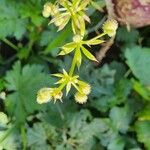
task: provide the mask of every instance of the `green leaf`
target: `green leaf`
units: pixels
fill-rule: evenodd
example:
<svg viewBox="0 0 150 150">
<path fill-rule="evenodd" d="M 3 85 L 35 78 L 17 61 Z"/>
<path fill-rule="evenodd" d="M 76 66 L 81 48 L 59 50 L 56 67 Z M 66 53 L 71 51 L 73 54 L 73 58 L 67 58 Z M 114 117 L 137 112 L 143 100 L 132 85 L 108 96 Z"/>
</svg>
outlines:
<svg viewBox="0 0 150 150">
<path fill-rule="evenodd" d="M 2 78 L 0 78 L 0 90 L 1 92 L 4 88 L 4 79 Z"/>
<path fill-rule="evenodd" d="M 15 116 L 16 117 L 16 121 L 20 122 L 24 122 L 27 115 L 31 113 L 32 113 L 39 108 L 39 106 L 36 101 L 36 96 L 37 92 L 40 88 L 45 87 L 51 84 L 53 81 L 49 76 L 42 72 L 43 71 L 43 67 L 39 65 L 27 65 L 22 68 L 20 62 L 16 62 L 18 63 L 15 63 L 12 70 L 7 72 L 5 79 L 6 81 L 6 87 L 8 91 L 11 91 L 11 94 L 8 94 L 6 98 L 8 100 L 4 101 L 6 102 L 7 110 L 10 114 Z"/>
<path fill-rule="evenodd" d="M 133 85 L 133 89 L 146 100 L 149 101 L 150 101 L 150 93 L 148 89 L 139 82 L 133 79 L 132 81 Z"/>
<path fill-rule="evenodd" d="M 97 61 L 98 62 L 96 58 L 85 48 L 82 46 L 81 49 L 85 56 L 89 59 L 93 61 Z"/>
<path fill-rule="evenodd" d="M 76 45 L 76 43 L 72 42 L 70 43 L 69 43 L 63 46 L 62 49 L 62 51 L 57 55 L 65 55 L 70 53 L 75 49 Z"/>
<path fill-rule="evenodd" d="M 21 143 L 20 143 L 18 139 L 19 139 L 18 135 L 14 132 L 10 132 L 12 133 L 8 135 L 10 136 L 7 136 L 7 138 L 3 140 L 0 144 L 0 150 L 4 150 L 2 149 L 9 150 L 15 150 L 19 149 Z M 4 137 L 6 135 L 7 135 L 8 130 L 11 128 L 12 127 L 8 127 L 9 129 L 0 131 L 0 139 Z"/>
<path fill-rule="evenodd" d="M 148 104 L 147 104 L 139 114 L 138 120 L 143 121 L 150 121 L 150 103 Z"/>
<path fill-rule="evenodd" d="M 42 9 L 41 0 L 36 1 L 30 0 L 31 1 L 26 1 L 20 2 L 19 8 L 18 9 L 20 10 L 18 10 L 22 18 L 29 19 L 30 19 L 31 23 L 35 26 L 37 27 L 41 26 L 44 21 L 44 19 L 42 15 L 41 16 Z"/>
<path fill-rule="evenodd" d="M 71 33 L 71 29 L 69 25 L 67 28 L 66 26 L 66 29 L 62 31 L 60 32 L 62 33 L 60 33 L 55 37 L 54 38 L 52 41 L 53 42 L 50 42 L 44 51 L 45 55 L 46 54 L 56 49 L 57 48 L 61 47 L 70 34 Z"/>
<path fill-rule="evenodd" d="M 124 106 L 126 107 L 113 107 L 110 112 L 110 115 L 109 115 L 112 121 L 112 123 L 116 129 L 123 133 L 126 133 L 129 127 L 129 124 L 131 120 L 133 113 L 128 106 Z"/>
<path fill-rule="evenodd" d="M 52 31 L 49 31 L 47 30 L 43 32 L 42 33 L 40 37 L 40 45 L 42 46 L 46 46 L 50 41 L 51 43 L 51 41 L 55 35 Z"/>
<path fill-rule="evenodd" d="M 75 56 L 77 67 L 78 65 L 78 70 L 80 68 L 82 60 L 81 50 L 79 48 L 78 50 L 76 50 Z"/>
<path fill-rule="evenodd" d="M 134 29 L 131 29 L 129 32 L 126 27 L 120 27 L 117 32 L 117 37 L 116 35 L 117 41 L 121 42 L 119 41 L 124 42 L 129 45 L 129 44 L 133 44 L 137 42 L 139 37 L 139 33 L 138 30 Z"/>
<path fill-rule="evenodd" d="M 46 142 L 47 138 L 48 138 L 47 136 L 47 132 L 44 127 L 42 123 L 37 123 L 33 125 L 33 128 L 28 128 L 27 133 L 28 145 L 31 149 L 32 150 L 44 150 L 52 148 L 49 146 L 48 145 Z"/>
<path fill-rule="evenodd" d="M 84 40 L 85 44 L 90 45 L 96 45 L 100 44 L 104 42 L 103 40 L 95 39 L 93 40 L 92 38 L 91 40 L 85 41 Z"/>
<path fill-rule="evenodd" d="M 138 141 L 144 143 L 146 149 L 149 150 L 150 148 L 150 121 L 138 121 L 138 123 L 137 121 L 135 125 L 135 129 L 137 133 L 137 135 Z"/>
<path fill-rule="evenodd" d="M 150 50 L 149 48 L 133 47 L 129 49 L 130 48 L 128 48 L 125 53 L 125 54 L 127 61 L 127 63 L 129 66 L 134 75 L 144 84 L 146 85 L 150 85 Z"/>
<path fill-rule="evenodd" d="M 96 9 L 100 11 L 103 11 L 103 7 L 106 5 L 104 0 L 100 0 L 102 1 L 96 1 L 98 2 L 91 1 L 91 5 Z"/>
<path fill-rule="evenodd" d="M 9 1 L 9 2 L 5 0 L 1 0 L 0 11 L 1 12 L 0 19 L 0 38 L 4 38 L 8 36 L 14 36 L 18 39 L 21 39 L 26 30 L 27 22 L 27 20 L 26 19 L 22 19 L 20 16 L 19 12 L 18 11 L 17 5 L 15 5 L 13 1 Z"/>
<path fill-rule="evenodd" d="M 108 118 L 105 118 L 101 119 L 94 119 L 91 123 L 90 125 L 93 125 L 88 127 L 90 127 L 89 130 L 91 130 L 92 133 L 101 140 L 101 144 L 106 147 L 108 148 L 106 149 L 113 150 L 123 150 L 125 145 L 125 141 L 123 139 L 118 133 L 115 128 L 112 124 L 110 119 Z"/>
<path fill-rule="evenodd" d="M 3 127 L 5 127 L 8 122 L 8 119 L 7 115 L 2 112 L 0 112 L 0 128 Z"/>
</svg>

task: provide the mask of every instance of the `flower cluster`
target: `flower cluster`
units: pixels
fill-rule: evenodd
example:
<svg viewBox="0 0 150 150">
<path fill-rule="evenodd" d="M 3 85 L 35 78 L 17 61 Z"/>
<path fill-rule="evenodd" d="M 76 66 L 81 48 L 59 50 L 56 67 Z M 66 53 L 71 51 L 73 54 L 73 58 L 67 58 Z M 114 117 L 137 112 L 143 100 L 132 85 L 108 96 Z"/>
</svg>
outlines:
<svg viewBox="0 0 150 150">
<path fill-rule="evenodd" d="M 86 10 L 88 5 L 90 2 L 90 0 L 73 0 L 69 1 L 65 0 L 58 0 L 53 4 L 49 2 L 44 5 L 43 14 L 43 16 L 47 18 L 51 16 L 52 18 L 50 22 L 51 23 L 53 23 L 60 28 L 57 30 L 62 30 L 71 19 L 72 29 L 74 34 L 72 42 L 68 43 L 63 46 L 62 47 L 60 52 L 59 55 L 66 55 L 74 52 L 74 56 L 72 62 L 69 72 L 68 72 L 63 69 L 62 73 L 51 74 L 54 76 L 60 78 L 56 83 L 56 87 L 52 88 L 44 88 L 40 89 L 37 95 L 37 101 L 39 104 L 46 103 L 52 100 L 55 102 L 58 100 L 62 101 L 63 93 L 64 92 L 62 92 L 65 87 L 66 91 L 67 96 L 72 87 L 77 90 L 76 91 L 75 96 L 75 101 L 81 104 L 87 102 L 88 96 L 90 94 L 91 90 L 91 86 L 87 83 L 83 81 L 79 80 L 79 76 L 78 75 L 74 75 L 74 71 L 76 67 L 80 68 L 82 60 L 82 55 L 85 55 L 88 59 L 93 61 L 97 61 L 97 60 L 93 54 L 87 49 L 87 47 L 91 47 L 92 45 L 96 45 L 100 44 L 104 42 L 104 40 L 100 39 L 102 37 L 106 35 L 110 37 L 114 37 L 116 33 L 118 26 L 117 22 L 114 20 L 107 20 L 103 25 L 102 30 L 103 28 L 103 33 L 100 34 L 93 38 L 88 40 L 84 40 L 85 30 L 85 21 L 90 21 L 90 20 L 84 11 Z"/>
<path fill-rule="evenodd" d="M 53 4 L 49 2 L 44 5 L 43 14 L 43 16 L 47 18 L 51 16 L 52 17 L 52 21 L 51 19 L 50 24 L 53 23 L 58 27 L 58 31 L 62 30 L 68 23 L 71 20 L 72 29 L 74 33 L 75 34 L 79 34 L 84 35 L 85 33 L 85 21 L 90 22 L 90 21 L 89 17 L 85 14 L 86 7 L 87 7 L 91 0 L 74 0 L 70 1 L 66 0 L 57 0 L 55 4 Z"/>
<path fill-rule="evenodd" d="M 90 85 L 78 79 L 79 75 L 71 76 L 63 69 L 63 73 L 61 74 L 62 73 L 53 74 L 53 76 L 61 78 L 58 82 L 54 83 L 59 85 L 59 87 L 57 88 L 44 88 L 40 89 L 37 95 L 37 101 L 39 104 L 46 103 L 52 100 L 54 100 L 55 103 L 57 99 L 58 100 L 62 101 L 62 97 L 63 95 L 62 90 L 65 86 L 66 88 L 66 95 L 68 94 L 72 86 L 77 90 L 76 94 L 75 95 L 75 101 L 82 104 L 86 102 L 89 94 L 91 90 L 91 89 Z"/>
<path fill-rule="evenodd" d="M 52 74 L 55 76 L 61 78 L 56 84 L 64 85 L 65 86 L 66 84 L 66 95 L 68 94 L 71 88 L 72 85 L 77 91 L 76 95 L 75 93 L 75 98 L 76 102 L 81 103 L 81 104 L 86 102 L 87 100 L 87 95 L 89 95 L 89 94 L 91 90 L 91 89 L 90 85 L 78 79 L 80 77 L 77 75 L 73 76 L 69 75 L 63 68 L 63 74 Z"/>
</svg>

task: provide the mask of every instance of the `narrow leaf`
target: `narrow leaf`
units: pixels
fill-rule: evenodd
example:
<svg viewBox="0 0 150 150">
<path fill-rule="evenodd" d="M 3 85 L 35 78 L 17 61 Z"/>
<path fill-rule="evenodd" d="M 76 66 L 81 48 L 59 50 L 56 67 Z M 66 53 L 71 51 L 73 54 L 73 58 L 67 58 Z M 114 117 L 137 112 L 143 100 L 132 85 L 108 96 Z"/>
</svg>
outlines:
<svg viewBox="0 0 150 150">
<path fill-rule="evenodd" d="M 93 61 L 97 61 L 98 63 L 98 61 L 87 49 L 82 46 L 82 48 L 81 46 L 82 51 L 87 58 Z"/>
</svg>

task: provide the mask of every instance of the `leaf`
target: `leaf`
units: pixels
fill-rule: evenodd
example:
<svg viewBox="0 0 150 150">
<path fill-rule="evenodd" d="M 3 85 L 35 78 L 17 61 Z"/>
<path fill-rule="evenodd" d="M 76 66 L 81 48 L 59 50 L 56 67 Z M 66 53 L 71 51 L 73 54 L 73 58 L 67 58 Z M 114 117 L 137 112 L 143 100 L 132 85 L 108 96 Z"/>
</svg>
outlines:
<svg viewBox="0 0 150 150">
<path fill-rule="evenodd" d="M 20 145 L 20 143 L 18 139 L 19 139 L 18 135 L 17 134 L 13 132 L 14 133 L 9 134 L 9 136 L 7 136 L 7 138 L 3 141 L 0 143 L 0 150 L 6 149 L 4 150 L 15 150 L 19 149 Z M 7 133 L 9 129 L 5 130 L 0 131 L 0 139 L 4 137 L 2 136 L 5 136 Z"/>
<path fill-rule="evenodd" d="M 139 82 L 133 79 L 132 81 L 133 85 L 133 89 L 141 96 L 145 99 L 145 100 L 150 101 L 150 94 L 148 89 Z"/>
<path fill-rule="evenodd" d="M 42 9 L 41 0 L 33 1 L 35 0 L 29 0 L 31 1 L 26 1 L 20 2 L 20 4 L 18 8 L 18 10 L 20 14 L 23 19 L 29 19 L 34 26 L 34 27 L 37 26 L 35 27 L 40 27 L 44 21 L 44 19 L 42 15 L 41 14 Z"/>
<path fill-rule="evenodd" d="M 79 48 L 77 51 L 76 49 L 75 56 L 76 62 L 78 69 L 80 68 L 82 60 L 81 50 Z"/>
<path fill-rule="evenodd" d="M 100 11 L 103 11 L 103 7 L 106 5 L 104 1 L 102 0 L 103 1 L 99 1 L 97 2 L 91 1 L 91 5 L 96 9 Z"/>
<path fill-rule="evenodd" d="M 8 119 L 7 115 L 2 112 L 0 112 L 0 128 L 3 127 L 5 127 L 8 122 Z"/>
<path fill-rule="evenodd" d="M 7 72 L 5 79 L 6 81 L 6 87 L 8 91 L 11 91 L 11 93 L 7 95 L 6 99 L 8 99 L 4 102 L 6 102 L 7 110 L 10 114 L 15 116 L 16 117 L 16 121 L 20 122 L 24 122 L 27 115 L 31 113 L 32 113 L 39 108 L 39 106 L 36 101 L 36 96 L 37 92 L 40 88 L 45 87 L 51 84 L 53 81 L 49 76 L 42 72 L 43 68 L 42 66 L 38 65 L 27 65 L 22 68 L 20 62 L 16 62 L 14 65 L 12 70 Z"/>
<path fill-rule="evenodd" d="M 27 133 L 28 145 L 32 150 L 36 149 L 37 150 L 45 150 L 51 148 L 47 145 L 46 141 L 48 137 L 47 136 L 46 129 L 45 131 L 44 127 L 42 123 L 37 123 L 35 124 L 34 124 L 33 128 L 28 128 Z"/>
<path fill-rule="evenodd" d="M 100 44 L 104 42 L 103 40 L 95 39 L 90 39 L 92 40 L 85 41 L 84 40 L 85 44 L 90 45 L 96 45 Z"/>
<path fill-rule="evenodd" d="M 71 28 L 69 26 L 67 27 L 66 28 L 66 29 L 62 31 L 61 30 L 61 34 L 60 32 L 56 37 L 53 38 L 52 42 L 50 42 L 44 51 L 45 55 L 46 54 L 56 49 L 57 48 L 62 46 L 62 45 L 69 36 L 71 32 Z"/>
<path fill-rule="evenodd" d="M 124 106 L 126 107 L 113 107 L 110 112 L 110 115 L 109 115 L 112 121 L 112 123 L 116 129 L 123 133 L 126 133 L 129 127 L 129 124 L 131 120 L 133 114 L 132 110 L 131 112 L 128 106 Z"/>
<path fill-rule="evenodd" d="M 68 126 L 70 127 L 70 131 L 68 133 L 70 136 L 70 138 L 76 141 L 79 141 L 75 144 L 77 145 L 77 149 L 81 150 L 85 149 L 87 150 L 91 150 L 94 145 L 96 141 L 95 141 L 94 137 L 95 131 L 94 133 L 91 127 L 87 122 L 87 120 L 91 120 L 91 115 L 88 110 L 81 110 L 81 111 L 76 113 L 68 114 Z M 96 131 L 96 128 L 95 129 Z"/>
<path fill-rule="evenodd" d="M 131 81 L 123 78 L 119 80 L 115 85 L 115 95 L 118 101 L 118 105 L 119 103 L 120 102 L 125 101 L 128 97 L 131 92 L 132 88 L 132 84 Z"/>
<path fill-rule="evenodd" d="M 134 75 L 144 84 L 146 85 L 150 85 L 150 50 L 149 48 L 133 47 L 130 49 L 128 48 L 125 53 L 125 56 L 127 60 L 127 63 L 129 66 Z"/>
<path fill-rule="evenodd" d="M 116 131 L 115 127 L 111 124 L 111 120 L 108 118 L 101 118 L 99 119 L 94 119 L 91 123 L 90 125 L 93 125 L 88 129 L 93 133 L 94 133 L 95 136 L 101 140 L 101 144 L 106 147 L 107 147 L 108 150 L 123 150 L 125 145 L 125 143 L 123 139 Z"/>
<path fill-rule="evenodd" d="M 66 94 L 67 96 L 71 88 L 71 83 L 68 83 L 66 86 Z"/>
<path fill-rule="evenodd" d="M 138 30 L 134 29 L 131 29 L 129 32 L 126 27 L 120 27 L 118 30 L 116 38 L 117 38 L 117 41 L 125 42 L 125 43 L 129 45 L 129 44 L 133 44 L 137 42 L 139 37 L 139 33 Z"/>
<path fill-rule="evenodd" d="M 76 46 L 77 45 L 73 42 L 69 43 L 63 46 L 62 49 L 62 51 L 57 55 L 64 55 L 68 54 L 74 50 Z"/>
<path fill-rule="evenodd" d="M 139 114 L 138 120 L 141 121 L 150 121 L 150 103 L 148 104 L 147 104 Z"/>
<path fill-rule="evenodd" d="M 150 148 L 150 121 L 138 121 L 138 123 L 137 121 L 135 125 L 135 129 L 137 133 L 137 135 L 138 141 L 144 143 L 146 149 L 149 150 Z"/>
<path fill-rule="evenodd" d="M 0 38 L 4 38 L 8 36 L 15 36 L 17 39 L 21 39 L 23 35 L 26 31 L 27 21 L 28 20 L 24 19 L 21 18 L 17 8 L 13 1 L 6 2 L 6 0 L 1 0 L 0 11 L 1 12 L 0 19 Z"/>
<path fill-rule="evenodd" d="M 85 34 L 85 23 L 84 18 L 80 15 L 79 14 L 77 18 L 78 18 L 79 25 L 81 36 L 84 36 Z"/>
<path fill-rule="evenodd" d="M 43 34 L 40 36 L 40 45 L 42 46 L 46 46 L 50 41 L 51 43 L 51 41 L 55 35 L 53 32 L 54 31 L 49 31 L 47 30 L 41 33 Z"/>
<path fill-rule="evenodd" d="M 85 48 L 83 46 L 81 47 L 82 51 L 87 58 L 93 61 L 97 61 L 98 62 L 96 58 Z"/>
</svg>

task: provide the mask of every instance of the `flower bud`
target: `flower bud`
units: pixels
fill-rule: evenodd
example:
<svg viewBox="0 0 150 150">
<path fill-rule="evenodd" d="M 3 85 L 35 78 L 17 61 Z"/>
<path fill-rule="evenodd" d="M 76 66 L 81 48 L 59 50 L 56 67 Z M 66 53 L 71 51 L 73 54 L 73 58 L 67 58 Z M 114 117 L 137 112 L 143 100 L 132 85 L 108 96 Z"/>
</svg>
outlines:
<svg viewBox="0 0 150 150">
<path fill-rule="evenodd" d="M 88 98 L 86 94 L 78 92 L 75 94 L 75 101 L 81 104 L 86 103 Z"/>
<path fill-rule="evenodd" d="M 52 8 L 52 4 L 49 2 L 45 4 L 44 7 L 44 8 L 42 13 L 45 18 L 48 18 L 51 14 Z"/>
<path fill-rule="evenodd" d="M 61 90 L 57 88 L 53 88 L 52 92 L 52 96 L 54 100 L 55 103 L 57 101 L 55 100 L 60 100 L 61 102 L 63 94 Z"/>
<path fill-rule="evenodd" d="M 104 23 L 102 28 L 104 33 L 109 34 L 107 35 L 111 37 L 115 36 L 117 28 L 118 28 L 118 24 L 116 20 L 111 19 L 109 20 L 108 20 Z"/>
<path fill-rule="evenodd" d="M 53 5 L 52 5 L 51 9 L 52 7 L 51 15 L 55 17 L 55 14 L 56 16 L 59 12 L 59 7 L 56 5 L 57 6 Z"/>
<path fill-rule="evenodd" d="M 91 86 L 89 84 L 85 84 L 83 85 L 82 85 L 79 87 L 83 93 L 87 95 L 90 94 L 91 90 Z"/>
<path fill-rule="evenodd" d="M 40 104 L 49 102 L 52 98 L 51 91 L 52 93 L 52 89 L 50 88 L 43 88 L 39 90 L 37 94 L 37 102 Z"/>
</svg>

